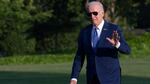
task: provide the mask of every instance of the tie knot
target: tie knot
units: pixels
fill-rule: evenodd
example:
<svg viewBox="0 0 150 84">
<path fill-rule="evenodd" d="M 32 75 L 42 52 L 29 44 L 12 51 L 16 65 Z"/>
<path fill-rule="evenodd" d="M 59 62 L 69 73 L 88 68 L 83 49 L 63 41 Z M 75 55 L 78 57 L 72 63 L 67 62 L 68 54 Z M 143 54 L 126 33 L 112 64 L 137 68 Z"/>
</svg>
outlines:
<svg viewBox="0 0 150 84">
<path fill-rule="evenodd" d="M 96 32 L 98 28 L 96 27 L 94 29 Z"/>
<path fill-rule="evenodd" d="M 96 28 L 94 28 L 94 33 L 97 37 L 98 35 L 98 33 Z"/>
</svg>

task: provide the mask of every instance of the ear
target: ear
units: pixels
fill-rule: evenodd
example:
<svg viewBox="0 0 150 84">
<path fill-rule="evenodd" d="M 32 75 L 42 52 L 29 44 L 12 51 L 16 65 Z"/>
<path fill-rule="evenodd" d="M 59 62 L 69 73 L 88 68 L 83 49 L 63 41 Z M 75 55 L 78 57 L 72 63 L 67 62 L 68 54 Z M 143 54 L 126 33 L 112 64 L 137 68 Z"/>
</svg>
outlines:
<svg viewBox="0 0 150 84">
<path fill-rule="evenodd" d="M 104 12 L 101 12 L 101 16 L 104 17 Z"/>
</svg>

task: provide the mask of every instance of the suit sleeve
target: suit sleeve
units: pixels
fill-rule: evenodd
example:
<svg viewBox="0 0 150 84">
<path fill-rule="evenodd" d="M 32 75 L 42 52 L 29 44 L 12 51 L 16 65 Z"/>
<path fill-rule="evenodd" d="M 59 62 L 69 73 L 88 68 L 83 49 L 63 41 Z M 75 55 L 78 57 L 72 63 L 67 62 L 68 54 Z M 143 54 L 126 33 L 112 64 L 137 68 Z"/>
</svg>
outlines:
<svg viewBox="0 0 150 84">
<path fill-rule="evenodd" d="M 83 36 L 83 31 L 81 31 L 78 38 L 78 46 L 76 54 L 74 60 L 72 68 L 71 78 L 76 78 L 77 80 L 78 77 L 84 62 L 85 56 L 84 48 L 83 43 L 83 39 L 84 41 Z"/>
<path fill-rule="evenodd" d="M 118 30 L 117 30 L 119 34 L 120 38 L 119 42 L 120 40 L 120 47 L 118 49 L 120 53 L 126 54 L 130 54 L 131 50 L 125 39 L 121 30 L 117 25 L 118 29 L 117 27 Z"/>
</svg>

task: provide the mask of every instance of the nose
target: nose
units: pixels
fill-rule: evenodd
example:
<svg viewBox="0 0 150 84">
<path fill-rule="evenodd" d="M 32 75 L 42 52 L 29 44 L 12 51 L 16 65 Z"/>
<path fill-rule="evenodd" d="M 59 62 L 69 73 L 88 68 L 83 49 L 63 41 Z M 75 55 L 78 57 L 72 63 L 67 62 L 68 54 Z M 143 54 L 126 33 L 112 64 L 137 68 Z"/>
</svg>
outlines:
<svg viewBox="0 0 150 84">
<path fill-rule="evenodd" d="M 96 16 L 92 14 L 91 17 L 91 19 L 95 19 Z"/>
</svg>

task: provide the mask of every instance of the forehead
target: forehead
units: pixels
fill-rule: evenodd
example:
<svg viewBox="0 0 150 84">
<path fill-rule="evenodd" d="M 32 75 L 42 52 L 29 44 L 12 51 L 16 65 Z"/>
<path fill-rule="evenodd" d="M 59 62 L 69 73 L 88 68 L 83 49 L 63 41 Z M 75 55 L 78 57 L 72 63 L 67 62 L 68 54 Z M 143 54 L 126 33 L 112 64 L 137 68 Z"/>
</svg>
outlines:
<svg viewBox="0 0 150 84">
<path fill-rule="evenodd" d="M 97 4 L 93 4 L 88 6 L 88 11 L 90 12 L 95 11 L 99 11 L 100 10 L 100 6 Z"/>
</svg>

